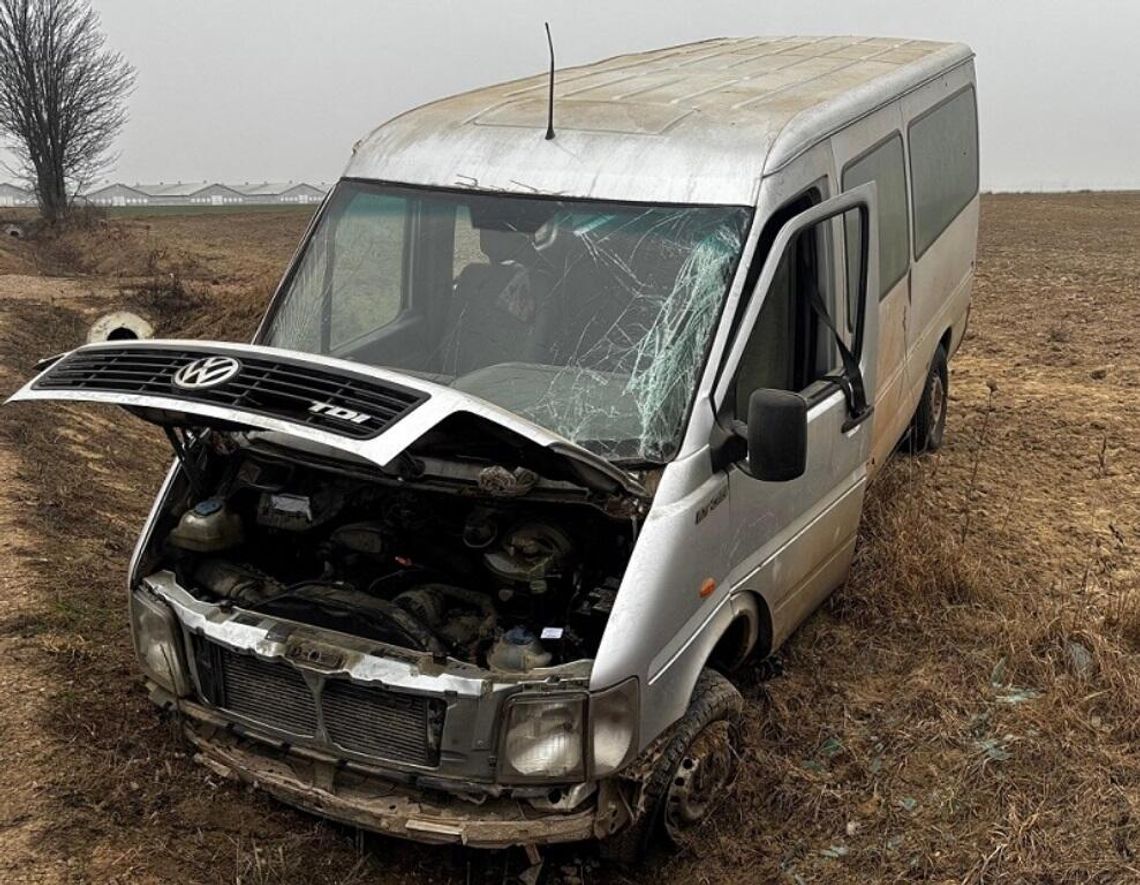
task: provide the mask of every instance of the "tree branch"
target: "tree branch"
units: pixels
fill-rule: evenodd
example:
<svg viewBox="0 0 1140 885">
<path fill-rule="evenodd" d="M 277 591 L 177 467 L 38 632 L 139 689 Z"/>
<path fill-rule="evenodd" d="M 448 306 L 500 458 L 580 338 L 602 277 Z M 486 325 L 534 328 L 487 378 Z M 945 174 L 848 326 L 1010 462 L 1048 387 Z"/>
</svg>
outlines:
<svg viewBox="0 0 1140 885">
<path fill-rule="evenodd" d="M 0 134 L 14 155 L 21 175 L 36 193 L 44 216 L 52 222 L 67 210 L 76 192 L 113 162 L 111 146 L 127 119 L 125 102 L 135 85 L 135 71 L 122 55 L 106 48 L 98 16 L 86 0 L 0 0 Z"/>
</svg>

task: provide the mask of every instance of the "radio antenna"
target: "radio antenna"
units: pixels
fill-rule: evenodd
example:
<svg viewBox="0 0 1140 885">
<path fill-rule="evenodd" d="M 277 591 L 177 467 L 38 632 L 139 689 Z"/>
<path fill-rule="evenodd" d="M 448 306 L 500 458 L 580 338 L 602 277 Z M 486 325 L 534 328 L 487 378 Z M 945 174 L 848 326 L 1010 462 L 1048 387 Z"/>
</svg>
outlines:
<svg viewBox="0 0 1140 885">
<path fill-rule="evenodd" d="M 548 125 L 545 137 L 545 140 L 553 140 L 555 137 L 554 124 L 553 125 L 554 114 L 555 59 L 554 50 L 549 23 L 545 22 L 545 27 L 548 44 L 550 59 L 549 82 L 548 111 Z"/>
</svg>

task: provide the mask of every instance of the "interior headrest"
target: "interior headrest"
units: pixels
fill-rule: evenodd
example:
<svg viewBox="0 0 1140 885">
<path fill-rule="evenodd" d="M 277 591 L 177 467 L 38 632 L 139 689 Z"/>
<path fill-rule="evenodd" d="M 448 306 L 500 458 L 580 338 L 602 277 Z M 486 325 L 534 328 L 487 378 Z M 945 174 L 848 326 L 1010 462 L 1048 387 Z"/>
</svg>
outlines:
<svg viewBox="0 0 1140 885">
<path fill-rule="evenodd" d="M 493 262 L 502 263 L 512 260 L 518 260 L 534 250 L 530 235 L 511 231 L 503 231 L 485 228 L 480 231 L 480 246 L 485 255 Z"/>
</svg>

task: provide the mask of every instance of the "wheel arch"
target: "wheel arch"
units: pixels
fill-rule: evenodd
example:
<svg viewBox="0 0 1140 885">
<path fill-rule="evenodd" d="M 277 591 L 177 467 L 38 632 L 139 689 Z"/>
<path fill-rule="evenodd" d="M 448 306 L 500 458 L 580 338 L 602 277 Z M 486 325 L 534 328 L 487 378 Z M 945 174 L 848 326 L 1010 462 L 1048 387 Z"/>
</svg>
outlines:
<svg viewBox="0 0 1140 885">
<path fill-rule="evenodd" d="M 952 326 L 946 328 L 939 340 L 948 361 L 951 354 L 951 347 L 953 340 L 953 336 L 954 330 Z"/>
<path fill-rule="evenodd" d="M 767 603 L 760 594 L 745 588 L 729 594 L 686 648 L 651 677 L 643 689 L 640 744 L 643 749 L 684 715 L 702 671 L 708 667 L 727 673 L 757 651 L 766 655 L 771 651 L 773 633 L 772 620 Z"/>
<path fill-rule="evenodd" d="M 731 673 L 751 657 L 767 657 L 772 651 L 773 632 L 771 614 L 766 600 L 760 595 L 747 590 L 736 593 L 731 601 L 733 608 L 732 618 L 721 632 L 705 664 L 723 673 Z"/>
</svg>

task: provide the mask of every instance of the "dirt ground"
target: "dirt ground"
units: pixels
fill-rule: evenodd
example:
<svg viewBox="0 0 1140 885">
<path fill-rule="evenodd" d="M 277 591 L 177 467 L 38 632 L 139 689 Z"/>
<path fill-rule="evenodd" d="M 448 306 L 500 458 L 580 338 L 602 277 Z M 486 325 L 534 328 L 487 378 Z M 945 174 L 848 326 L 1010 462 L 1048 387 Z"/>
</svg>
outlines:
<svg viewBox="0 0 1140 885">
<path fill-rule="evenodd" d="M 588 849 L 553 852 L 546 879 L 561 882 L 1115 882 L 1140 881 L 1140 255 L 1140 195 L 986 196 L 971 332 L 953 363 L 947 444 L 937 456 L 894 459 L 871 493 L 853 577 L 784 647 L 784 675 L 765 681 L 753 664 L 736 675 L 747 701 L 745 753 L 734 797 L 681 854 L 630 873 L 598 866 Z M 175 730 L 145 700 L 126 627 L 123 581 L 127 558 L 169 456 L 158 432 L 120 414 L 84 407 L 19 405 L 0 412 L 0 880 L 45 882 L 506 882 L 524 866 L 520 855 L 418 847 L 337 828 L 218 779 L 192 762 Z M 295 211 L 136 217 L 46 243 L 0 243 L 0 392 L 10 392 L 29 376 L 35 359 L 76 345 L 95 315 L 126 304 L 150 314 L 163 334 L 245 338 L 308 219 Z"/>
</svg>

